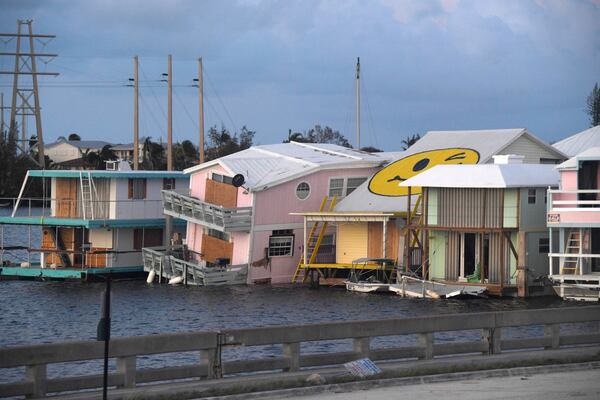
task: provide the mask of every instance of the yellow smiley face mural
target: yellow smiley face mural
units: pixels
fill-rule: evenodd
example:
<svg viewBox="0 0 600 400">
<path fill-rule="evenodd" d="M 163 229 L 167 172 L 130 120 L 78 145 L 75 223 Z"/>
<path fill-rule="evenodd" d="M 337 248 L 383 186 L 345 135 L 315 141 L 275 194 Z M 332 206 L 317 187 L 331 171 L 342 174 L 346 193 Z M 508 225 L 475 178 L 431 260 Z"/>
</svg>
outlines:
<svg viewBox="0 0 600 400">
<path fill-rule="evenodd" d="M 385 196 L 403 196 L 408 195 L 408 188 L 399 186 L 400 183 L 419 174 L 420 173 L 440 164 L 476 164 L 479 160 L 479 153 L 475 150 L 464 148 L 450 148 L 427 151 L 413 154 L 392 163 L 387 166 L 373 176 L 368 184 L 369 191 L 375 194 Z M 410 193 L 415 194 L 420 193 L 420 189 L 414 188 Z"/>
</svg>

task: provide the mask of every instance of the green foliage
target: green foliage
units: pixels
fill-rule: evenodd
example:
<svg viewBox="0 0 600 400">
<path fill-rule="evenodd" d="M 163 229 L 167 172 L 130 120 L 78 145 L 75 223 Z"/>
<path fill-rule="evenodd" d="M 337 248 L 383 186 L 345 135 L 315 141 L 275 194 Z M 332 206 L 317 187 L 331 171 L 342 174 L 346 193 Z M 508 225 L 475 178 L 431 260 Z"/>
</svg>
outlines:
<svg viewBox="0 0 600 400">
<path fill-rule="evenodd" d="M 288 139 L 284 140 L 284 143 L 288 143 L 292 141 L 303 143 L 326 143 L 335 144 L 350 148 L 352 147 L 347 139 L 337 130 L 333 130 L 330 126 L 321 127 L 321 125 L 316 125 L 303 133 L 297 132 L 289 135 Z"/>
<path fill-rule="evenodd" d="M 590 123 L 592 127 L 600 125 L 600 88 L 597 83 L 596 83 L 590 94 L 587 99 L 587 103 L 586 112 L 590 117 Z"/>
<path fill-rule="evenodd" d="M 402 150 L 406 150 L 411 146 L 417 142 L 421 137 L 419 136 L 421 135 L 417 133 L 417 134 L 410 135 L 403 139 L 401 143 L 402 143 Z"/>
<path fill-rule="evenodd" d="M 372 146 L 365 146 L 367 147 L 362 147 L 360 150 L 365 152 L 372 153 L 382 152 L 383 150 L 377 148 Z"/>
<path fill-rule="evenodd" d="M 88 165 L 89 164 L 92 169 L 98 170 L 102 170 L 106 169 L 106 161 L 112 160 L 116 160 L 117 158 L 114 152 L 111 148 L 111 145 L 106 145 L 98 152 L 86 152 L 83 157 Z"/>
<path fill-rule="evenodd" d="M 77 134 L 76 133 L 72 133 L 68 136 L 68 140 L 71 141 L 81 141 L 81 137 Z"/>
<path fill-rule="evenodd" d="M 207 146 L 205 150 L 205 160 L 208 161 L 244 150 L 252 146 L 255 132 L 250 130 L 245 126 L 243 126 L 239 135 L 235 134 L 232 135 L 223 125 L 219 131 L 215 125 L 209 129 L 207 136 Z"/>
<path fill-rule="evenodd" d="M 38 165 L 25 154 L 21 154 L 17 147 L 18 130 L 11 130 L 11 132 L 0 132 L 0 197 L 17 197 L 28 169 L 38 169 Z M 41 197 L 41 182 L 33 182 L 25 195 L 32 197 Z M 48 166 L 51 162 L 46 158 Z M 35 157 L 37 154 L 31 154 Z"/>
</svg>

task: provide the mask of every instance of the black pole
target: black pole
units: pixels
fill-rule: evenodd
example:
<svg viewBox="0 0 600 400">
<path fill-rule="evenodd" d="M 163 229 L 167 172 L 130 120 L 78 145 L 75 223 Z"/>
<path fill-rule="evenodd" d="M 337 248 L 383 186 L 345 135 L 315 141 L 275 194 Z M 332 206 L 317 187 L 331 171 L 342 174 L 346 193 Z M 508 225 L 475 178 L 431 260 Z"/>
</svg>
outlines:
<svg viewBox="0 0 600 400">
<path fill-rule="evenodd" d="M 104 341 L 104 357 L 103 380 L 103 400 L 107 400 L 108 374 L 108 369 L 109 347 L 111 325 L 110 314 L 111 281 L 110 274 L 106 278 L 106 288 L 103 295 L 102 302 L 102 315 L 97 328 L 97 341 Z"/>
</svg>

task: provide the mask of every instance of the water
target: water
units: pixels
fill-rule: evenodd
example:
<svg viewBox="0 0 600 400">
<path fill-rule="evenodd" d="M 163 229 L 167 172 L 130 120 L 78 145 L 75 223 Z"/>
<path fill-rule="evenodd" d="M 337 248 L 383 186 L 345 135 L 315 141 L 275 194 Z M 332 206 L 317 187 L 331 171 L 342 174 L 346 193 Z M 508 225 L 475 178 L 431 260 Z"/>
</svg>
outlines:
<svg viewBox="0 0 600 400">
<path fill-rule="evenodd" d="M 113 283 L 112 306 L 112 336 L 129 336 L 192 331 L 201 331 L 273 325 L 282 325 L 476 312 L 579 306 L 555 298 L 447 300 L 405 299 L 398 296 L 351 293 L 341 289 L 323 288 L 314 290 L 301 286 L 284 285 L 278 286 L 192 287 L 147 284 L 142 281 L 118 281 Z M 71 340 L 94 340 L 100 312 L 101 294 L 104 288 L 103 283 L 65 282 L 0 281 L 0 347 Z M 146 368 L 197 362 L 198 353 L 178 353 L 138 358 L 138 368 Z M 48 371 L 50 377 L 102 372 L 100 361 L 50 365 Z M 282 355 L 281 345 L 226 349 L 223 356 L 225 360 Z M 351 349 L 351 342 L 347 340 L 302 344 L 302 352 L 342 351 Z M 27 245 L 28 239 L 27 227 L 5 226 L 5 243 Z M 477 340 L 481 332 L 473 331 L 436 333 L 436 341 Z M 372 342 L 373 347 L 415 344 L 416 338 L 412 335 L 397 337 L 377 338 Z M 542 334 L 542 326 L 509 329 L 502 333 L 508 337 L 525 337 Z M 599 332 L 599 324 L 579 324 L 571 326 L 563 326 L 562 333 Z M 23 369 L 0 370 L 0 383 L 22 378 Z M 39 227 L 34 227 L 31 233 L 38 232 L 34 239 L 39 241 Z"/>
<path fill-rule="evenodd" d="M 41 226 L 9 225 L 4 225 L 0 227 L 3 232 L 3 242 L 4 246 L 25 246 L 35 248 L 41 248 Z M 25 261 L 33 263 L 39 263 L 40 255 L 37 251 L 30 254 L 25 250 L 11 250 L 3 252 L 3 258 L 19 264 Z M 19 208 L 17 215 L 27 216 L 28 215 L 42 215 L 42 208 L 32 208 L 31 212 L 26 208 Z M 0 216 L 9 216 L 12 212 L 12 208 L 0 208 Z"/>
</svg>

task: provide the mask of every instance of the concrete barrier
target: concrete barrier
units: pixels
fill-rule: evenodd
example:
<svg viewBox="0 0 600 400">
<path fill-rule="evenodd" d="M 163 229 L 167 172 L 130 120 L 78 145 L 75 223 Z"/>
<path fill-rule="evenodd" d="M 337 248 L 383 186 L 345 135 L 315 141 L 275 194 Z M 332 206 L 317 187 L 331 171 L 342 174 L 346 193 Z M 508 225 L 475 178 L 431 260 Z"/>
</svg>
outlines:
<svg viewBox="0 0 600 400">
<path fill-rule="evenodd" d="M 600 305 L 568 308 L 444 315 L 391 319 L 235 329 L 212 332 L 177 333 L 134 337 L 118 337 L 111 340 L 109 357 L 117 360 L 117 372 L 109 375 L 109 385 L 119 388 L 136 388 L 140 384 L 145 384 L 191 378 L 210 380 L 232 375 L 278 371 L 283 372 L 294 372 L 310 367 L 331 366 L 366 357 L 379 361 L 410 359 L 432 360 L 438 356 L 450 357 L 477 353 L 483 356 L 498 354 L 505 350 L 559 349 L 565 346 L 600 344 L 600 332 L 587 332 L 575 335 L 560 335 L 560 324 L 600 321 Z M 47 379 L 47 365 L 88 360 L 99 360 L 103 358 L 103 343 L 96 341 L 69 341 L 57 343 L 0 348 L 0 368 L 26 367 L 24 380 L 0 385 L 0 397 L 18 396 L 39 397 L 62 392 L 101 388 L 102 375 L 90 375 Z M 147 369 L 137 369 L 137 357 L 156 354 L 197 351 L 199 355 L 196 364 Z M 283 356 L 246 360 L 222 361 L 221 356 L 224 348 L 244 346 L 283 345 Z M 352 351 L 306 354 L 301 353 L 301 344 L 307 342 L 352 339 Z M 371 349 L 372 338 L 398 335 L 417 335 L 417 345 Z M 471 341 L 435 343 L 435 333 L 467 330 L 481 330 L 480 339 Z M 530 338 L 502 338 L 503 328 L 541 324 L 544 328 L 542 336 Z"/>
</svg>

